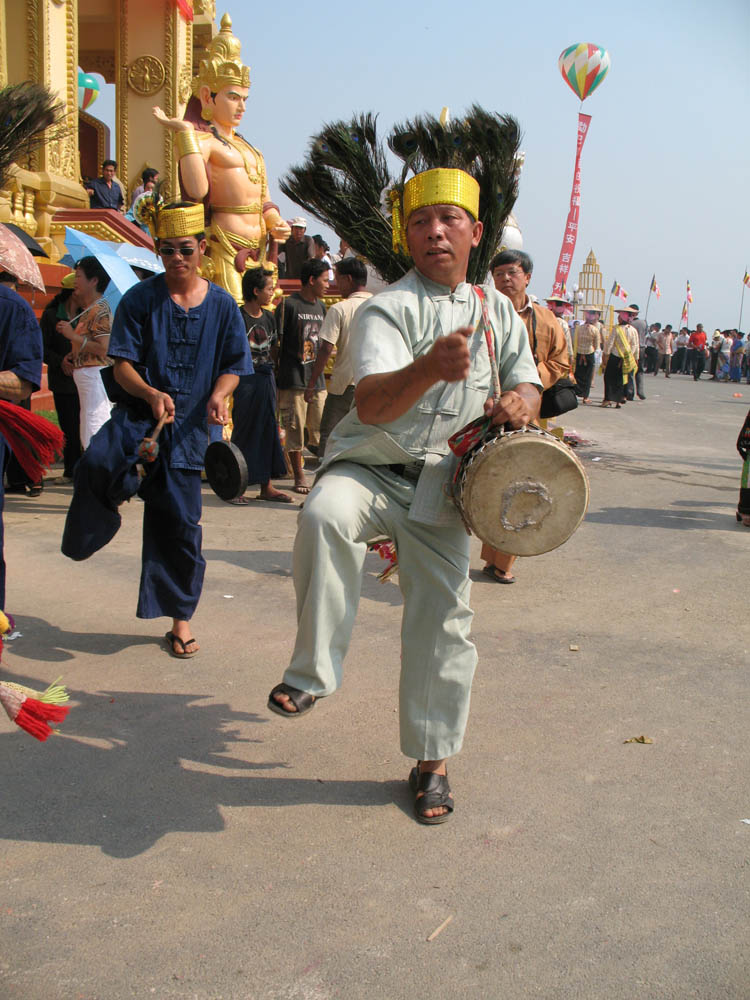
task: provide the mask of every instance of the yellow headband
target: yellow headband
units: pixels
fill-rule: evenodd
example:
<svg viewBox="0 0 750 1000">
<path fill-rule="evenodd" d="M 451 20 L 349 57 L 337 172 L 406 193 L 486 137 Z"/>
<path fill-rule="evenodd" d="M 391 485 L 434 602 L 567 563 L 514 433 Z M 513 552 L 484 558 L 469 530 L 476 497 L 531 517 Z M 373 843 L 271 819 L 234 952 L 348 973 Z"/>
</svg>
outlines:
<svg viewBox="0 0 750 1000">
<path fill-rule="evenodd" d="M 166 239 L 197 235 L 205 230 L 204 208 L 202 204 L 196 204 L 188 207 L 174 208 L 162 208 L 157 212 L 155 237 L 159 239 Z"/>
<path fill-rule="evenodd" d="M 450 168 L 435 168 L 416 175 L 405 182 L 403 194 L 403 210 L 396 190 L 391 192 L 393 231 L 393 246 L 396 251 L 400 248 L 408 252 L 405 235 L 405 229 L 411 214 L 417 209 L 432 205 L 444 204 L 455 205 L 464 209 L 476 220 L 479 214 L 479 184 L 472 176 L 462 170 Z"/>
</svg>

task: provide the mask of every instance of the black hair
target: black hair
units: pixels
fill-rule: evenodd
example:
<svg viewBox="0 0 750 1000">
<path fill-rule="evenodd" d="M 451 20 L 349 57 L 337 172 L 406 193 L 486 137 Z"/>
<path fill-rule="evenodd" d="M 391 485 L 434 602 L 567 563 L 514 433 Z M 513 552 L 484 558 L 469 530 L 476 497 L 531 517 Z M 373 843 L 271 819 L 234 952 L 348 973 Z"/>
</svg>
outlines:
<svg viewBox="0 0 750 1000">
<path fill-rule="evenodd" d="M 336 263 L 335 269 L 338 274 L 349 276 L 353 279 L 354 284 L 362 287 L 366 285 L 368 277 L 367 269 L 364 263 L 356 257 L 346 257 Z"/>
<path fill-rule="evenodd" d="M 144 185 L 149 181 L 154 180 L 159 175 L 159 171 L 154 168 L 147 168 L 143 170 L 141 177 Z"/>
<path fill-rule="evenodd" d="M 321 260 L 317 259 L 308 259 L 302 263 L 300 271 L 300 278 L 302 286 L 308 285 L 311 279 L 317 278 L 324 273 L 328 272 L 329 268 L 328 264 Z"/>
<path fill-rule="evenodd" d="M 16 284 L 17 280 L 16 276 L 9 272 L 4 270 L 0 272 L 0 284 Z"/>
<path fill-rule="evenodd" d="M 105 159 L 102 164 L 102 169 L 108 166 L 113 166 L 117 171 L 117 162 L 112 159 Z"/>
<path fill-rule="evenodd" d="M 262 266 L 245 271 L 241 283 L 243 298 L 245 302 L 249 302 L 255 297 L 256 293 L 263 289 L 268 279 L 273 276 L 273 271 L 263 269 Z"/>
<path fill-rule="evenodd" d="M 518 250 L 503 250 L 494 257 L 490 264 L 490 273 L 494 272 L 497 267 L 516 263 L 520 265 L 525 274 L 530 275 L 533 270 L 533 263 L 531 257 L 525 252 Z"/>
<path fill-rule="evenodd" d="M 86 256 L 79 259 L 75 265 L 76 270 L 81 270 L 87 279 L 97 279 L 97 291 L 102 294 L 109 285 L 111 279 L 95 256 Z"/>
</svg>

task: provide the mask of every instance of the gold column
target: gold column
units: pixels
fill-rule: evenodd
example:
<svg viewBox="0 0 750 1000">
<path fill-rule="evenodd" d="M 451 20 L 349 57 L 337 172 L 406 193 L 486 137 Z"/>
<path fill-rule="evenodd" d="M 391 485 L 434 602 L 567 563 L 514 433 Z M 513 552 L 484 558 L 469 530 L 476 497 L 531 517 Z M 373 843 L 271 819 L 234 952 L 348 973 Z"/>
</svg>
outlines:
<svg viewBox="0 0 750 1000">
<path fill-rule="evenodd" d="M 117 108 L 118 174 L 127 185 L 129 196 L 140 181 L 140 174 L 147 165 L 160 171 L 167 198 L 177 194 L 177 166 L 170 134 L 152 116 L 153 105 L 160 105 L 169 117 L 182 117 L 190 92 L 192 57 L 192 32 L 173 4 L 161 4 L 158 13 L 152 0 L 119 0 L 117 51 Z"/>
<path fill-rule="evenodd" d="M 2 29 L 4 40 L 1 56 L 8 84 L 31 80 L 44 86 L 59 96 L 65 106 L 67 116 L 63 129 L 57 129 L 49 141 L 39 146 L 13 171 L 8 190 L 0 194 L 0 221 L 13 221 L 37 238 L 45 249 L 51 251 L 50 222 L 59 207 L 86 207 L 88 200 L 78 178 L 77 111 L 77 0 L 4 0 Z"/>
</svg>

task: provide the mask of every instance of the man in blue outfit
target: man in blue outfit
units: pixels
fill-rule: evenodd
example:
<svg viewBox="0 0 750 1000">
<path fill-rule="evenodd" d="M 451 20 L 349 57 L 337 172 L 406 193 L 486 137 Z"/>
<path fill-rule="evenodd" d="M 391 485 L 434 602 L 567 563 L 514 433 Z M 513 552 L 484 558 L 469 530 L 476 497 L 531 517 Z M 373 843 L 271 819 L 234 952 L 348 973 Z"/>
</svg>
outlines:
<svg viewBox="0 0 750 1000">
<path fill-rule="evenodd" d="M 97 432 L 76 468 L 74 495 L 67 518 L 62 545 L 63 554 L 77 560 L 85 559 L 109 542 L 121 524 L 118 505 L 136 493 L 144 500 L 142 567 L 137 615 L 141 618 L 172 617 L 172 627 L 165 636 L 170 653 L 180 659 L 192 656 L 199 651 L 189 624 L 201 594 L 205 565 L 201 552 L 201 473 L 209 425 L 223 425 L 228 419 L 227 401 L 242 375 L 253 373 L 244 328 L 237 305 L 226 291 L 200 277 L 198 270 L 206 246 L 202 205 L 178 203 L 161 209 L 153 221 L 158 250 L 166 272 L 135 286 L 124 295 L 116 312 L 109 344 L 119 396 L 110 420 Z M 140 482 L 135 465 L 140 443 L 165 413 L 168 419 L 160 436 L 157 461 L 146 465 L 147 476 Z"/>
<path fill-rule="evenodd" d="M 110 209 L 124 213 L 124 198 L 122 189 L 116 178 L 117 162 L 109 159 L 103 162 L 102 169 L 102 176 L 89 181 L 86 187 L 90 202 L 90 209 Z"/>
<path fill-rule="evenodd" d="M 17 403 L 27 398 L 40 387 L 42 370 L 42 344 L 41 331 L 30 306 L 18 293 L 4 283 L 0 283 L 0 398 Z M 9 449 L 4 438 L 0 435 L 0 611 L 5 608 L 5 587 L 6 567 L 4 559 L 4 532 L 2 516 L 4 505 L 3 473 Z"/>
</svg>

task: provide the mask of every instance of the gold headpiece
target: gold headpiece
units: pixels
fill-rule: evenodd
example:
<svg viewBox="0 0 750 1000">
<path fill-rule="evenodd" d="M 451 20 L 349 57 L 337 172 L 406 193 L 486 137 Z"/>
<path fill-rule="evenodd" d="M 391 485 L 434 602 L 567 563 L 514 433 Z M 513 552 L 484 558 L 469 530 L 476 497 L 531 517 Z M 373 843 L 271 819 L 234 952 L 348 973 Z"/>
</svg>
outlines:
<svg viewBox="0 0 750 1000">
<path fill-rule="evenodd" d="M 445 204 L 455 205 L 464 209 L 476 220 L 479 216 L 479 184 L 471 175 L 460 169 L 448 168 L 436 168 L 419 173 L 408 180 L 404 186 L 402 199 L 395 188 L 389 193 L 392 206 L 393 240 L 394 251 L 402 250 L 408 254 L 405 231 L 410 216 L 416 209 L 432 205 Z"/>
<path fill-rule="evenodd" d="M 136 201 L 133 211 L 137 221 L 148 226 L 152 236 L 157 239 L 167 239 L 198 235 L 205 230 L 204 208 L 202 204 L 191 204 L 185 207 L 163 207 L 158 196 L 154 197 L 153 192 L 144 195 Z"/>
<path fill-rule="evenodd" d="M 225 13 L 221 20 L 221 29 L 208 46 L 208 56 L 200 62 L 198 74 L 193 81 L 193 94 L 199 96 L 200 87 L 207 86 L 213 95 L 228 86 L 250 87 L 250 68 L 242 63 L 240 56 L 241 43 L 232 32 L 232 23 L 230 15 Z"/>
</svg>

